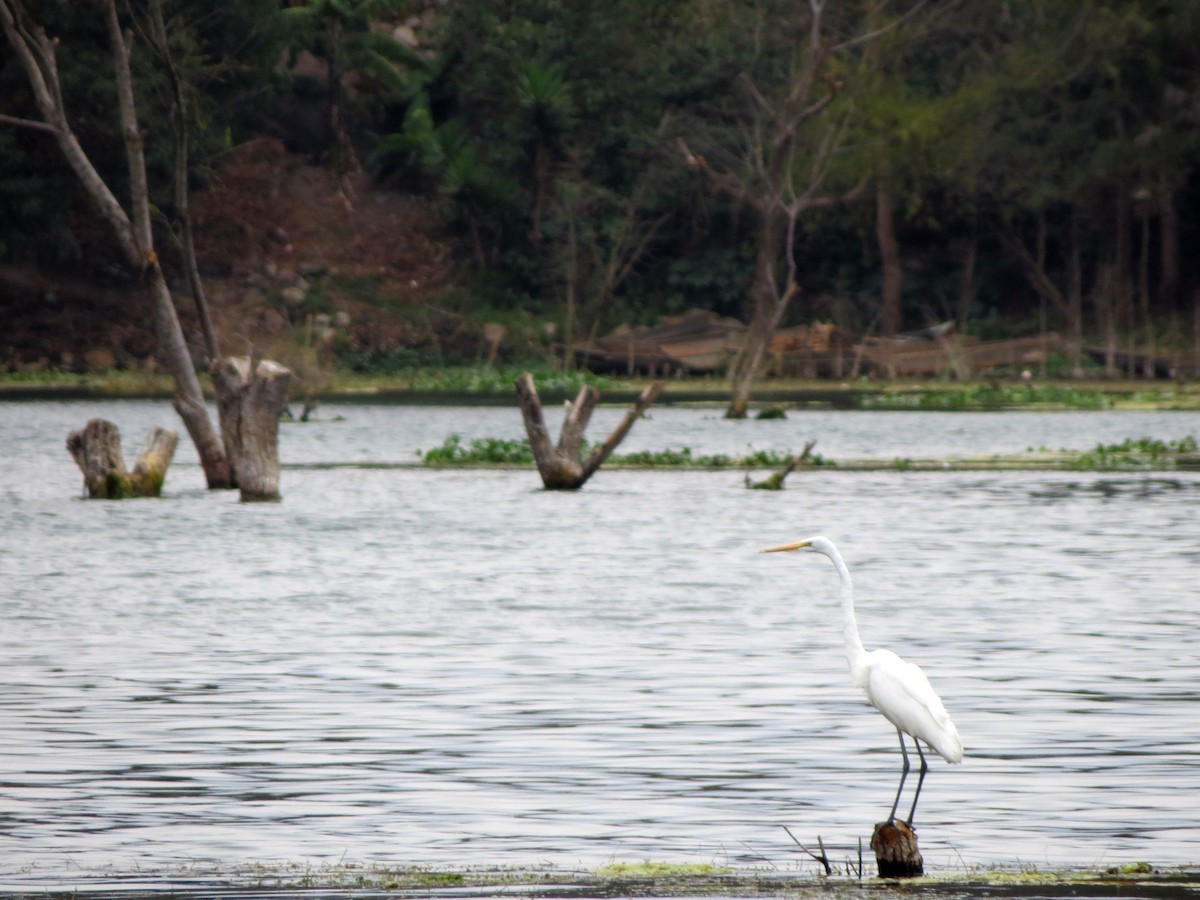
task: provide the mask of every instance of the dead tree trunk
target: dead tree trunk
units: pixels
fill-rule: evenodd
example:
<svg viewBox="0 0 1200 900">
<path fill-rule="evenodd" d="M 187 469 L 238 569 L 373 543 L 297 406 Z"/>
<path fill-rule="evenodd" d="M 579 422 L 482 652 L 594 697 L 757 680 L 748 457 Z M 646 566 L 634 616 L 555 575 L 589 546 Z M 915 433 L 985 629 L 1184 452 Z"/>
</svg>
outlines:
<svg viewBox="0 0 1200 900">
<path fill-rule="evenodd" d="M 784 481 L 789 474 L 799 465 L 808 463 L 811 458 L 811 451 L 817 440 L 813 439 L 806 442 L 801 454 L 792 456 L 781 468 L 762 481 L 752 481 L 748 474 L 745 479 L 745 483 L 748 488 L 763 490 L 782 490 Z"/>
<path fill-rule="evenodd" d="M 543 417 L 541 403 L 531 373 L 524 373 L 517 379 L 516 388 L 529 441 L 544 487 L 549 490 L 577 490 L 586 482 L 612 453 L 647 407 L 658 398 L 665 386 L 658 380 L 646 388 L 622 420 L 605 441 L 591 452 L 585 461 L 582 457 L 585 430 L 601 394 L 591 385 L 583 385 L 574 403 L 569 404 L 557 445 L 553 445 Z"/>
<path fill-rule="evenodd" d="M 128 167 L 129 211 L 123 207 L 82 147 L 68 120 L 57 64 L 58 38 L 51 38 L 19 0 L 0 0 L 0 26 L 24 69 L 42 121 L 6 117 L 6 122 L 48 132 L 54 136 L 65 159 L 91 200 L 113 230 L 128 263 L 153 302 L 160 356 L 175 382 L 175 406 L 195 444 L 210 488 L 228 487 L 228 470 L 219 441 L 209 420 L 203 395 L 153 243 L 150 200 L 145 163 L 144 141 L 138 123 L 130 64 L 130 45 L 120 23 L 116 0 L 105 0 L 99 6 L 108 31 L 114 65 L 118 105 Z"/>
<path fill-rule="evenodd" d="M 83 430 L 70 432 L 65 445 L 83 473 L 85 489 L 90 499 L 122 499 L 134 497 L 158 497 L 178 442 L 178 433 L 158 427 L 152 429 L 141 450 L 132 473 L 125 470 L 121 448 L 119 430 L 115 424 L 101 419 L 91 419 Z"/>
<path fill-rule="evenodd" d="M 875 851 L 879 878 L 903 878 L 923 875 L 923 860 L 919 851 L 916 833 L 903 821 L 897 820 L 893 822 L 884 822 L 876 824 L 870 843 L 871 850 Z"/>
<path fill-rule="evenodd" d="M 214 362 L 210 373 L 217 388 L 219 417 L 227 455 L 242 501 L 279 501 L 280 465 L 278 451 L 278 422 L 287 402 L 292 373 L 287 368 L 268 360 L 255 362 L 247 357 L 225 357 Z"/>
</svg>

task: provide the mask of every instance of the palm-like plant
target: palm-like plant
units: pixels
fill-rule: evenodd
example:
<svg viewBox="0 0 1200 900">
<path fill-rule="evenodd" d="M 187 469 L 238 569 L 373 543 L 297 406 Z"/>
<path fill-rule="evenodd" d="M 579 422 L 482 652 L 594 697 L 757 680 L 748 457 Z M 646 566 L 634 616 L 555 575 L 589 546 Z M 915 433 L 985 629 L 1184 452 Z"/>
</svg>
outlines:
<svg viewBox="0 0 1200 900">
<path fill-rule="evenodd" d="M 552 193 L 553 169 L 553 153 L 574 124 L 575 112 L 570 85 L 565 76 L 562 66 L 530 60 L 523 63 L 517 73 L 516 84 L 517 102 L 533 145 L 535 195 L 529 236 L 534 247 L 540 243 L 546 207 Z"/>
<path fill-rule="evenodd" d="M 343 76 L 351 72 L 392 92 L 405 92 L 410 72 L 423 70 L 428 65 L 421 55 L 389 35 L 375 32 L 370 26 L 373 20 L 400 12 L 408 0 L 304 0 L 301 4 L 280 11 L 281 23 L 293 49 L 306 49 L 326 61 L 328 68 L 329 125 L 332 144 L 330 154 L 334 169 L 342 176 L 358 171 L 358 161 L 346 127 Z"/>
</svg>

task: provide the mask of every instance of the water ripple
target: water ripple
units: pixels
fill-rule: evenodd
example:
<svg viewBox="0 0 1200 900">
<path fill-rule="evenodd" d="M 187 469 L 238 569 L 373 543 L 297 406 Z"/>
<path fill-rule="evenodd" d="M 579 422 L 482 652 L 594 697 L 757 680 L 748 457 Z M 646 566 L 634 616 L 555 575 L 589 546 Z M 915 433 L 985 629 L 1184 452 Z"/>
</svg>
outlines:
<svg viewBox="0 0 1200 900">
<path fill-rule="evenodd" d="M 1 545 L 0 792 L 7 878 L 25 868 L 133 871 L 201 859 L 222 861 L 363 859 L 420 864 L 591 864 L 644 858 L 803 866 L 782 828 L 849 848 L 888 810 L 899 768 L 894 733 L 847 682 L 832 570 L 823 559 L 762 556 L 760 547 L 822 531 L 840 542 L 855 575 L 864 640 L 921 661 L 949 705 L 968 748 L 963 767 L 934 763 L 921 804 L 922 848 L 931 866 L 981 862 L 1082 863 L 1141 857 L 1162 864 L 1196 861 L 1190 835 L 1200 783 L 1199 666 L 1194 652 L 1200 560 L 1195 508 L 1200 476 L 1065 476 L 1060 473 L 826 473 L 797 479 L 780 495 L 743 490 L 738 473 L 602 473 L 578 495 L 538 492 L 533 473 L 339 469 L 288 470 L 283 504 L 241 507 L 231 495 L 181 489 L 164 502 L 81 503 L 59 431 L 97 413 L 39 403 L 47 425 L 17 429 L 30 464 L 0 491 L 9 525 Z M 379 456 L 411 439 L 373 407 L 365 420 L 285 435 L 314 460 L 338 445 Z M 933 444 L 992 440 L 992 419 L 923 419 L 875 416 L 875 446 L 901 446 L 916 425 Z M 684 434 L 694 448 L 730 440 L 727 424 L 706 413 L 665 410 L 644 425 Z M 842 427 L 828 442 L 852 444 L 867 420 L 848 414 L 796 422 L 798 430 Z M 1089 421 L 1064 415 L 1062 445 Z M 1093 443 L 1131 425 L 1113 416 Z"/>
</svg>

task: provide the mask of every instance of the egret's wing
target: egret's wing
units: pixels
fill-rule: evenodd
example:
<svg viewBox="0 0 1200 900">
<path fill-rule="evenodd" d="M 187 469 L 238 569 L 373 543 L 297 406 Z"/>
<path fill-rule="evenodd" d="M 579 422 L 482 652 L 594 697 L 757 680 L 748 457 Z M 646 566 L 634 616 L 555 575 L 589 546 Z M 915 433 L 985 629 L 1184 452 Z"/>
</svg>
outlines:
<svg viewBox="0 0 1200 900">
<path fill-rule="evenodd" d="M 962 757 L 962 745 L 958 733 L 945 708 L 923 671 L 917 666 L 886 650 L 876 650 L 868 655 L 866 691 L 870 702 L 891 722 L 903 732 L 924 741 L 950 762 L 959 762 Z"/>
</svg>

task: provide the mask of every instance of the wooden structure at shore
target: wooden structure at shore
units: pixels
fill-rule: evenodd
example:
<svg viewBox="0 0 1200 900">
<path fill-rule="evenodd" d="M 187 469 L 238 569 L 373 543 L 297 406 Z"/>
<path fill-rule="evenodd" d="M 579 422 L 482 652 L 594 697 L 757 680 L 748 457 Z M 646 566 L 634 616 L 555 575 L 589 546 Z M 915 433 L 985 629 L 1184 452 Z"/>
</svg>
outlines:
<svg viewBox="0 0 1200 900">
<path fill-rule="evenodd" d="M 930 340 L 868 338 L 856 347 L 856 353 L 861 352 L 868 373 L 886 376 L 933 376 L 951 374 L 963 379 L 998 367 L 1038 367 L 1045 363 L 1051 353 L 1062 345 L 1061 339 L 1055 332 L 1001 341 L 985 341 L 968 336 L 949 334 Z"/>
<path fill-rule="evenodd" d="M 651 377 L 677 375 L 724 373 L 729 363 L 742 349 L 746 328 L 741 322 L 703 310 L 693 310 L 678 316 L 665 317 L 659 325 L 644 327 L 621 326 L 607 335 L 574 344 L 573 352 L 575 363 L 594 372 L 626 375 L 645 374 Z"/>
<path fill-rule="evenodd" d="M 850 333 L 830 323 L 816 323 L 777 330 L 771 344 L 771 371 L 777 376 L 807 378 L 853 378 L 861 375 L 891 377 L 951 375 L 965 379 L 998 367 L 1039 368 L 1062 343 L 1060 336 L 1052 333 L 1001 341 L 986 341 L 955 333 L 951 322 L 890 338 L 868 337 L 856 342 Z M 723 375 L 743 349 L 747 328 L 739 322 L 705 310 L 693 310 L 678 316 L 664 318 L 659 325 L 646 327 L 622 326 L 609 334 L 577 343 L 571 350 L 576 365 L 598 373 L 660 377 L 675 375 Z"/>
</svg>

